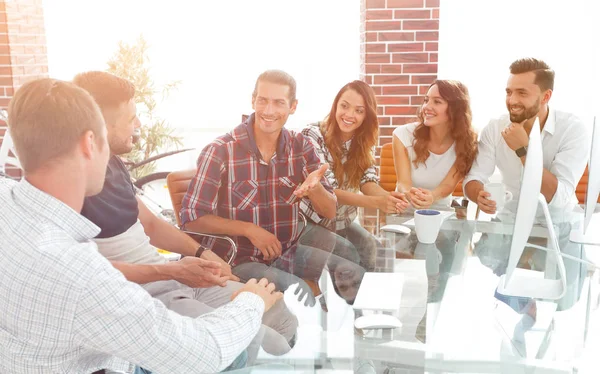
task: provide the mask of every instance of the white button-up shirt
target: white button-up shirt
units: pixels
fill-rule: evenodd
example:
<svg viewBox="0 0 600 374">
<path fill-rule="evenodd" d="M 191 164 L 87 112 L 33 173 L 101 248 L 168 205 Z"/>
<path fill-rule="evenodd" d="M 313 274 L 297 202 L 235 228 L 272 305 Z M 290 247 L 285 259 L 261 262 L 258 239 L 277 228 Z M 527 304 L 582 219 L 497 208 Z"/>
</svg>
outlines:
<svg viewBox="0 0 600 374">
<path fill-rule="evenodd" d="M 555 208 L 562 208 L 572 203 L 576 203 L 575 189 L 584 171 L 588 159 L 590 144 L 589 130 L 578 117 L 569 113 L 554 110 L 550 108 L 548 116 L 541 134 L 543 153 L 543 167 L 553 174 L 558 180 L 557 190 L 548 206 Z M 500 132 L 511 123 L 508 114 L 490 121 L 481 134 L 478 147 L 479 153 L 469 173 L 465 179 L 463 186 L 472 180 L 476 180 L 486 184 L 497 166 L 502 176 L 502 181 L 506 187 L 513 195 L 513 199 L 517 200 L 519 196 L 521 177 L 523 166 L 518 156 L 506 143 Z"/>
<path fill-rule="evenodd" d="M 101 369 L 132 372 L 135 364 L 157 373 L 195 373 L 216 372 L 228 366 L 258 332 L 264 307 L 263 301 L 252 293 L 243 293 L 227 305 L 197 319 L 181 316 L 169 310 L 159 301 L 154 299 L 138 285 L 130 282 L 97 252 L 97 246 L 89 240 L 99 233 L 99 228 L 58 200 L 34 187 L 26 181 L 16 182 L 0 177 L 0 373 L 89 373 Z"/>
</svg>

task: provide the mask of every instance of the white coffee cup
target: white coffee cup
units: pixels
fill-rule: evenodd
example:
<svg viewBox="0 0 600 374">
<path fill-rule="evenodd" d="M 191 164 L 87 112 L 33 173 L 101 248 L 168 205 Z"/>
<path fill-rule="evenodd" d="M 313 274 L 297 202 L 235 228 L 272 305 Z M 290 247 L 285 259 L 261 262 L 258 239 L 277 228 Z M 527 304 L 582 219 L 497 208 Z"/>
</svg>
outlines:
<svg viewBox="0 0 600 374">
<path fill-rule="evenodd" d="M 429 209 L 424 209 L 420 210 L 416 210 L 414 214 L 415 228 L 418 241 L 425 244 L 431 244 L 435 242 L 437 238 L 443 219 L 440 211 Z"/>
<path fill-rule="evenodd" d="M 496 202 L 496 212 L 501 211 L 504 207 L 505 203 L 510 201 L 514 198 L 510 191 L 506 191 L 505 187 L 503 183 L 488 183 L 484 185 L 484 190 L 491 195 L 487 198 Z"/>
</svg>

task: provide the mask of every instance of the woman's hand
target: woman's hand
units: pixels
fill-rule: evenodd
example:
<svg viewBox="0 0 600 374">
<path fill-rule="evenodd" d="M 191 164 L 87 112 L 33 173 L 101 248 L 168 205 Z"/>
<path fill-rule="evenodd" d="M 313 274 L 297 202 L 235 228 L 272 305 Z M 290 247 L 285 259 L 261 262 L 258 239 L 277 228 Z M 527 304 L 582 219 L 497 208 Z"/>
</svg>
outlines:
<svg viewBox="0 0 600 374">
<path fill-rule="evenodd" d="M 387 214 L 401 213 L 410 205 L 404 193 L 396 192 L 392 192 L 387 195 L 378 196 L 374 196 L 377 208 Z"/>
<path fill-rule="evenodd" d="M 412 204 L 416 209 L 420 209 L 429 208 L 434 202 L 434 198 L 432 192 L 426 189 L 422 188 L 418 188 L 412 187 L 409 192 L 409 197 Z"/>
</svg>

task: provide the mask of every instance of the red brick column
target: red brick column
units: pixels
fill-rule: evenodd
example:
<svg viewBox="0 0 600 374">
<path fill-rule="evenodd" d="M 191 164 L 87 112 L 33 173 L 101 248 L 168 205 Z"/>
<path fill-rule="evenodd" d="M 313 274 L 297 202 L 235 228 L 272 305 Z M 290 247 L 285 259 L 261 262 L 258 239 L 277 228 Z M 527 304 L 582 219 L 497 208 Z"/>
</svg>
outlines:
<svg viewBox="0 0 600 374">
<path fill-rule="evenodd" d="M 6 109 L 15 90 L 28 80 L 41 77 L 46 77 L 48 73 L 48 66 L 42 0 L 0 0 L 0 109 Z M 0 122 L 0 145 L 6 128 L 4 123 Z"/>
<path fill-rule="evenodd" d="M 377 95 L 380 130 L 379 146 L 391 142 L 394 128 L 413 121 L 429 85 L 437 78 L 438 66 L 439 12 L 439 0 L 361 0 L 361 67 L 360 78 L 371 86 Z M 377 223 L 383 224 L 375 209 L 365 209 L 361 211 L 363 227 L 377 234 Z M 379 252 L 376 260 L 378 269 L 383 269 L 389 261 Z"/>
<path fill-rule="evenodd" d="M 380 145 L 391 142 L 392 131 L 397 126 L 412 121 L 428 87 L 437 78 L 438 66 L 439 14 L 439 0 L 361 0 L 361 79 L 371 85 L 375 91 L 379 105 Z"/>
</svg>

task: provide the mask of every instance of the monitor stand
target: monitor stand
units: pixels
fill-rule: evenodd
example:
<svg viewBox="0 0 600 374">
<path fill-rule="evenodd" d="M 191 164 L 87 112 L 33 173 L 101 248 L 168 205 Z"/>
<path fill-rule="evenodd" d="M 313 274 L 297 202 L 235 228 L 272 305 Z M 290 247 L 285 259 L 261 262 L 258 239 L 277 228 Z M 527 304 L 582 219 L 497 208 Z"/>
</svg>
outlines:
<svg viewBox="0 0 600 374">
<path fill-rule="evenodd" d="M 571 232 L 570 239 L 571 242 L 588 245 L 600 246 L 600 231 L 592 229 L 590 224 L 586 233 L 583 233 L 583 225 L 578 230 L 574 230 Z"/>
<path fill-rule="evenodd" d="M 516 296 L 550 300 L 556 300 L 562 298 L 566 291 L 566 273 L 563 259 L 560 253 L 559 243 L 554 228 L 545 197 L 540 193 L 538 197 L 538 203 L 542 206 L 548 230 L 548 249 L 546 267 L 546 272 L 554 272 L 550 268 L 554 266 L 558 266 L 558 273 L 559 279 L 549 279 L 545 278 L 545 272 L 542 272 L 518 268 L 513 271 L 511 278 L 507 281 L 506 274 L 501 276 L 497 291 L 501 294 L 509 296 Z"/>
<path fill-rule="evenodd" d="M 560 253 L 559 244 L 546 201 L 545 197 L 541 193 L 537 200 L 542 207 L 548 230 L 548 243 L 545 272 L 516 268 L 513 272 L 511 277 L 507 283 L 506 275 L 501 276 L 497 292 L 504 295 L 522 297 L 534 299 L 557 300 L 564 296 L 566 289 L 566 273 L 564 263 Z M 538 358 L 544 355 L 542 347 L 546 345 L 552 330 L 554 316 L 557 306 L 555 302 L 532 300 L 527 304 L 535 303 L 536 310 L 534 319 L 524 314 L 516 325 L 513 318 L 508 319 L 513 321 L 512 328 L 510 324 L 506 325 L 506 319 L 500 314 L 495 315 L 499 325 L 504 325 L 504 329 L 517 349 L 524 358 Z M 545 277 L 555 275 L 555 267 L 558 268 L 558 279 L 548 279 Z"/>
<path fill-rule="evenodd" d="M 600 204 L 596 204 L 590 223 L 587 228 L 587 232 L 583 233 L 584 227 L 583 221 L 578 229 L 572 231 L 570 235 L 570 241 L 576 243 L 588 245 L 600 246 L 600 231 L 593 228 L 597 228 L 600 221 Z"/>
</svg>

